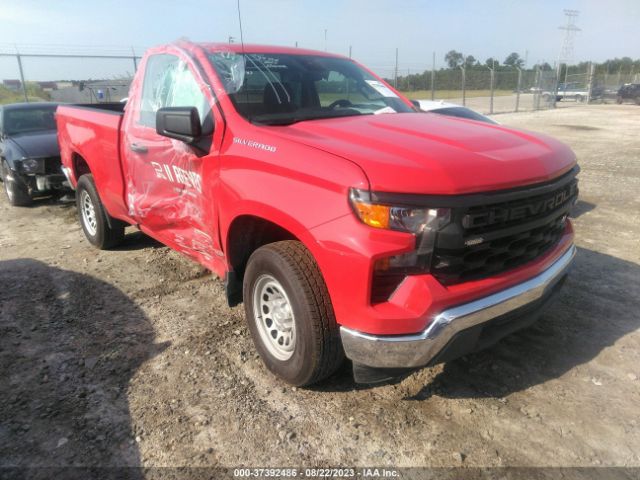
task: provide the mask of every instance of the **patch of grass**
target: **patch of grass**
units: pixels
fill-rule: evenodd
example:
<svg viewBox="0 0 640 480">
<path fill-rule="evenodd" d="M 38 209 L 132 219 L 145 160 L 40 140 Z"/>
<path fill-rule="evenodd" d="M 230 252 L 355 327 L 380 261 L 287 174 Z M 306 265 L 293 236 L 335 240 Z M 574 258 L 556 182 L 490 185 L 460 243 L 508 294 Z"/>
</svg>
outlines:
<svg viewBox="0 0 640 480">
<path fill-rule="evenodd" d="M 0 104 L 7 104 L 24 102 L 24 95 L 22 90 L 16 91 L 11 90 L 3 86 L 0 86 Z M 27 96 L 30 102 L 50 101 L 50 96 L 40 88 L 37 84 L 30 82 L 26 82 L 27 90 Z"/>
</svg>

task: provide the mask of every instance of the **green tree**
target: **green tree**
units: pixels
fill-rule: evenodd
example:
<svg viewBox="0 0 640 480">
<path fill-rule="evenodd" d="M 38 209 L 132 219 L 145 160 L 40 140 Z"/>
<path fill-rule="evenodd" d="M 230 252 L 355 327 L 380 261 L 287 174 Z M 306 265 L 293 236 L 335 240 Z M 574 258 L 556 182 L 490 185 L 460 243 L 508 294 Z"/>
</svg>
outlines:
<svg viewBox="0 0 640 480">
<path fill-rule="evenodd" d="M 518 53 L 514 52 L 507 56 L 507 57 L 504 62 L 504 66 L 505 65 L 512 67 L 522 68 L 524 65 L 524 60 L 520 57 Z"/>
<path fill-rule="evenodd" d="M 450 50 L 445 56 L 445 60 L 450 68 L 456 68 L 464 63 L 464 55 L 460 52 L 454 50 Z"/>
<path fill-rule="evenodd" d="M 476 65 L 477 61 L 473 55 L 468 55 L 464 60 L 464 64 L 465 68 L 470 68 Z"/>
<path fill-rule="evenodd" d="M 492 68 L 499 66 L 500 66 L 500 62 L 492 57 L 490 57 L 485 60 L 485 66 Z"/>
</svg>

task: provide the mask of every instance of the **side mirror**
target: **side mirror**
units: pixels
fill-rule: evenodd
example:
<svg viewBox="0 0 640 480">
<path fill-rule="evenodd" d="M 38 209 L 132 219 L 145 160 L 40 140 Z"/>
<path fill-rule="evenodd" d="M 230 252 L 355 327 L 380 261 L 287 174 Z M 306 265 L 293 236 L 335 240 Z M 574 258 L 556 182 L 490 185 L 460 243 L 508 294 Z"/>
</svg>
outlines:
<svg viewBox="0 0 640 480">
<path fill-rule="evenodd" d="M 202 135 L 202 130 L 198 110 L 194 107 L 165 107 L 158 110 L 156 114 L 156 131 L 159 135 L 179 140 L 188 144 L 194 144 Z"/>
<path fill-rule="evenodd" d="M 411 102 L 418 112 L 423 113 L 424 113 L 424 109 L 423 111 L 421 107 L 420 109 L 420 102 L 417 100 L 411 100 Z"/>
</svg>

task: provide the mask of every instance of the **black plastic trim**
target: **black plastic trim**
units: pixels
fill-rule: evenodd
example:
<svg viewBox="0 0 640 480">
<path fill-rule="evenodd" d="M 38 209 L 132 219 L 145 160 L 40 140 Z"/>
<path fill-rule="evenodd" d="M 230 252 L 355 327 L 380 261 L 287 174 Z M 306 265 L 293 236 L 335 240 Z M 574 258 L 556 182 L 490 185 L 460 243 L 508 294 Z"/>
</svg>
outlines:
<svg viewBox="0 0 640 480">
<path fill-rule="evenodd" d="M 580 167 L 576 165 L 569 171 L 557 178 L 547 182 L 518 187 L 514 189 L 491 191 L 472 194 L 448 195 L 411 194 L 380 192 L 369 192 L 370 202 L 375 203 L 398 206 L 441 208 L 451 208 L 470 207 L 508 202 L 524 198 L 550 193 L 570 183 L 580 171 Z M 362 190 L 358 190 L 359 194 L 364 196 Z"/>
</svg>

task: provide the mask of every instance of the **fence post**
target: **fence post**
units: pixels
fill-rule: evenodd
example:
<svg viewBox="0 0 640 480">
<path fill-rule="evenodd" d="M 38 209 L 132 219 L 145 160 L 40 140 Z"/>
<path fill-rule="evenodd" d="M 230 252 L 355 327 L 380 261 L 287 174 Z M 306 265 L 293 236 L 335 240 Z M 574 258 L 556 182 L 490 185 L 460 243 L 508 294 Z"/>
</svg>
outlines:
<svg viewBox="0 0 640 480">
<path fill-rule="evenodd" d="M 398 76 L 398 49 L 396 46 L 395 53 L 395 60 L 394 79 L 394 88 L 398 88 L 397 82 Z"/>
<path fill-rule="evenodd" d="M 466 107 L 466 72 L 464 66 L 460 66 L 459 68 L 461 69 L 462 73 L 462 81 L 461 85 L 462 95 L 462 105 Z"/>
<path fill-rule="evenodd" d="M 587 95 L 586 102 L 588 105 L 591 101 L 591 98 L 593 86 L 594 74 L 595 67 L 590 61 L 588 65 L 587 76 Z"/>
<path fill-rule="evenodd" d="M 494 88 L 495 72 L 494 68 L 487 67 L 490 71 L 490 114 L 493 114 L 494 108 Z"/>
<path fill-rule="evenodd" d="M 134 74 L 137 70 L 137 60 L 135 52 L 133 45 L 131 48 L 132 52 L 132 57 L 134 68 Z"/>
<path fill-rule="evenodd" d="M 519 111 L 520 96 L 521 90 L 522 70 L 522 69 L 518 67 L 516 67 L 518 71 L 517 84 L 516 103 L 515 108 L 515 112 Z"/>
<path fill-rule="evenodd" d="M 539 110 L 540 108 L 540 99 L 542 94 L 541 85 L 541 71 L 540 67 L 537 67 L 536 70 L 535 91 L 534 104 L 534 110 Z"/>
<path fill-rule="evenodd" d="M 433 53 L 432 61 L 431 82 L 431 100 L 433 101 L 435 98 L 435 50 Z"/>
<path fill-rule="evenodd" d="M 26 86 L 23 70 L 20 53 L 16 53 L 16 57 L 19 69 L 20 79 L 22 86 L 23 93 L 24 97 L 24 101 L 27 103 L 29 102 L 27 94 Z"/>
</svg>

